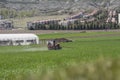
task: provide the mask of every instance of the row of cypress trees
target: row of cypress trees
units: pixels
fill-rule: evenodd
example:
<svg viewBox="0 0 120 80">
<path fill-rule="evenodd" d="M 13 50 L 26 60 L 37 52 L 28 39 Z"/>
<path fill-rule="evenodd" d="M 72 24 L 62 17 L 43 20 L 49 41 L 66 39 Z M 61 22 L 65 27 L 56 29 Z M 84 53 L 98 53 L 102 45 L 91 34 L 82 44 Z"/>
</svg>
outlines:
<svg viewBox="0 0 120 80">
<path fill-rule="evenodd" d="M 77 20 L 73 23 L 69 23 L 67 26 L 63 25 L 59 25 L 58 22 L 54 22 L 53 20 L 53 22 L 45 23 L 46 24 L 35 23 L 35 25 L 33 25 L 30 27 L 29 28 L 29 29 L 34 30 L 95 30 L 110 29 L 116 29 L 120 28 L 120 26 L 116 23 L 114 23 L 110 22 L 106 23 L 106 20 L 108 16 L 108 11 L 104 10 L 100 11 L 103 12 L 97 15 L 95 15 L 92 17 L 96 19 L 94 21 L 86 22 L 88 21 L 83 22 L 82 23 L 80 19 Z M 117 20 L 117 15 L 116 18 Z"/>
<path fill-rule="evenodd" d="M 75 21 L 73 25 L 72 23 L 70 24 L 69 24 L 66 26 L 53 23 L 45 24 L 35 24 L 35 25 L 30 27 L 29 29 L 32 30 L 95 30 L 110 29 L 116 29 L 120 28 L 120 26 L 116 23 L 108 22 L 110 23 L 102 22 L 93 21 L 91 22 L 86 22 L 82 23 L 78 21 Z"/>
</svg>

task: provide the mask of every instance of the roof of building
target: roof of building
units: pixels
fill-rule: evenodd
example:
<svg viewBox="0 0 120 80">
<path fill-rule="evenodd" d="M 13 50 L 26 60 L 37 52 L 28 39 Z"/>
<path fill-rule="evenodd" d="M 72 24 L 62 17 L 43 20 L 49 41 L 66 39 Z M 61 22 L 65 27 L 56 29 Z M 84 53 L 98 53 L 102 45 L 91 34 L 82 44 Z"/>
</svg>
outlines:
<svg viewBox="0 0 120 80">
<path fill-rule="evenodd" d="M 39 39 L 37 38 L 39 37 L 34 34 L 30 34 L 32 33 L 28 34 L 0 34 L 0 40 L 24 40 L 35 39 Z"/>
</svg>

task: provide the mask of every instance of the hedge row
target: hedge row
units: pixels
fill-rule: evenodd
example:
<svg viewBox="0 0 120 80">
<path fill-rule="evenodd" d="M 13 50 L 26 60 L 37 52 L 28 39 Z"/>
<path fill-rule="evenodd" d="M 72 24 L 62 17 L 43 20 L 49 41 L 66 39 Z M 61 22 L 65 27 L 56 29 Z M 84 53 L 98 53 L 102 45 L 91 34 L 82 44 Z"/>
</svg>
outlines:
<svg viewBox="0 0 120 80">
<path fill-rule="evenodd" d="M 104 23 L 100 22 L 102 23 L 98 22 L 87 22 L 83 23 L 79 22 L 75 21 L 77 22 L 74 22 L 74 24 L 68 24 L 67 26 L 56 24 L 50 24 L 52 23 L 48 24 L 37 24 L 33 26 L 30 26 L 29 29 L 32 30 L 95 30 L 108 29 L 116 29 L 120 28 L 120 26 L 116 23 Z"/>
</svg>

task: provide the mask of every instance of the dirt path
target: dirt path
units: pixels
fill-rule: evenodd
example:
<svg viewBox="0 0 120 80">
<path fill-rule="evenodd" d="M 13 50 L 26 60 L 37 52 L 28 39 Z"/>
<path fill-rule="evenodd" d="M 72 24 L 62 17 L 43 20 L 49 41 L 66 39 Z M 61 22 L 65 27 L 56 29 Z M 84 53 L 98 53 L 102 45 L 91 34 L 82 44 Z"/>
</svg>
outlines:
<svg viewBox="0 0 120 80">
<path fill-rule="evenodd" d="M 16 29 L 12 30 L 0 30 L 0 34 L 4 34 L 17 33 L 30 33 L 39 34 L 43 34 L 56 33 L 64 33 L 77 32 L 85 32 L 83 31 L 88 32 L 105 32 L 105 30 L 27 30 L 19 29 Z M 118 30 L 107 30 L 107 32 L 120 32 L 120 29 L 116 29 Z"/>
<path fill-rule="evenodd" d="M 17 33 L 29 33 L 40 34 L 44 34 L 57 33 L 68 33 L 75 32 L 73 33 L 86 32 L 106 32 L 105 30 L 20 30 L 16 29 L 18 30 L 0 30 L 0 34 L 12 34 L 10 33 L 14 34 L 13 33 L 19 34 Z M 90 38 L 103 37 L 109 37 L 116 36 L 120 36 L 120 33 L 115 33 L 117 34 L 112 33 L 110 34 L 98 34 L 90 36 L 79 36 L 69 37 L 67 37 L 72 39 L 73 38 Z M 118 30 L 107 30 L 107 32 L 115 32 L 120 32 L 120 29 L 116 29 Z"/>
<path fill-rule="evenodd" d="M 39 34 L 43 34 L 56 33 L 63 33 L 76 32 L 81 32 L 81 31 L 67 30 L 0 30 L 0 34 L 4 34 L 17 33 L 30 33 Z"/>
<path fill-rule="evenodd" d="M 90 38 L 103 37 L 109 37 L 116 36 L 120 36 L 120 32 L 119 34 L 99 34 L 101 35 L 97 34 L 99 35 L 86 36 L 81 36 L 69 37 L 67 38 Z"/>
</svg>

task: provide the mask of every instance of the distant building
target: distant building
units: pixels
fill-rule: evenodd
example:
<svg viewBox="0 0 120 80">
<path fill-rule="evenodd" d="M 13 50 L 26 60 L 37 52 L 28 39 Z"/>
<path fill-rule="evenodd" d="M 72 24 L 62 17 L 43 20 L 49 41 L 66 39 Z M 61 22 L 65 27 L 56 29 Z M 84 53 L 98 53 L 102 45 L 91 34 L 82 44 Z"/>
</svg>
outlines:
<svg viewBox="0 0 120 80">
<path fill-rule="evenodd" d="M 11 29 L 13 29 L 14 25 L 13 27 L 13 21 L 7 20 L 0 20 L 0 30 Z"/>
<path fill-rule="evenodd" d="M 2 18 L 0 14 L 0 16 L 0 21 Z"/>
<path fill-rule="evenodd" d="M 4 19 L 4 16 L 0 15 L 0 20 Z"/>
<path fill-rule="evenodd" d="M 0 15 L 0 21 L 2 19 L 2 15 Z"/>
<path fill-rule="evenodd" d="M 5 46 L 14 45 L 12 46 L 21 45 L 26 45 L 35 44 L 39 44 L 39 37 L 37 35 L 33 34 L 29 34 L 31 33 L 27 34 L 0 34 L 0 46 Z"/>
<path fill-rule="evenodd" d="M 118 15 L 118 22 L 120 25 L 120 12 Z"/>
</svg>

